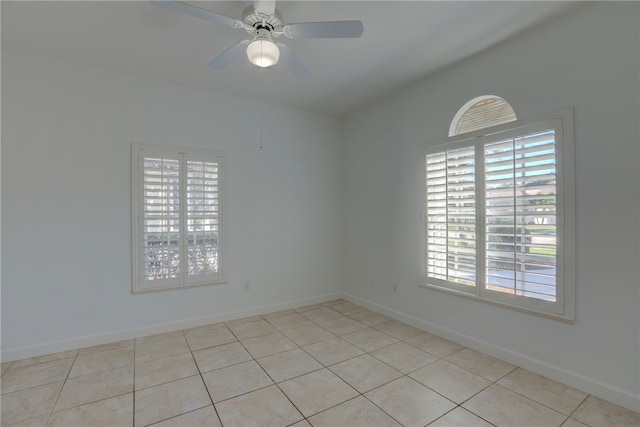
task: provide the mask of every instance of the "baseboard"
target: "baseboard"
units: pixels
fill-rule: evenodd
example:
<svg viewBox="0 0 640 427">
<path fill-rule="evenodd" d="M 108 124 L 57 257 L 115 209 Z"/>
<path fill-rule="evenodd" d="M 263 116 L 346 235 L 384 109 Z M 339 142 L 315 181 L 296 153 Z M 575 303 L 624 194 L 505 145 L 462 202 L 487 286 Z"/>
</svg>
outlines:
<svg viewBox="0 0 640 427">
<path fill-rule="evenodd" d="M 547 363 L 520 353 L 515 352 L 506 348 L 494 345 L 431 322 L 426 321 L 386 307 L 359 297 L 345 293 L 342 297 L 349 301 L 426 331 L 432 333 L 470 348 L 484 353 L 543 376 L 547 377 L 587 393 L 640 413 L 640 396 L 582 375 Z"/>
<path fill-rule="evenodd" d="M 243 310 L 175 321 L 150 325 L 107 333 L 80 337 L 72 339 L 10 349 L 1 349 L 1 362 L 11 361 L 86 347 L 105 344 L 167 332 L 195 327 L 218 322 L 234 320 L 246 317 L 295 308 L 307 305 L 322 303 L 343 297 L 342 291 L 320 296 L 301 299 L 270 305 L 260 306 Z"/>
</svg>

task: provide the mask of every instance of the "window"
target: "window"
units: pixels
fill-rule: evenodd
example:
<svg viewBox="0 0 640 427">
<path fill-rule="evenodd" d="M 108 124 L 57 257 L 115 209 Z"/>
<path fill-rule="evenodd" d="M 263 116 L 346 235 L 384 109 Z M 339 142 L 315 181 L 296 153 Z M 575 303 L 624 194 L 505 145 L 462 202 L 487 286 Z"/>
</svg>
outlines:
<svg viewBox="0 0 640 427">
<path fill-rule="evenodd" d="M 132 144 L 133 220 L 133 292 L 142 292 L 224 282 L 224 235 L 223 231 L 224 175 L 224 153 L 211 151 Z"/>
<path fill-rule="evenodd" d="M 573 320 L 575 311 L 574 290 L 574 204 L 572 112 L 564 112 L 531 122 L 515 122 L 449 139 L 441 144 L 425 146 L 423 154 L 425 207 L 423 226 L 424 231 L 423 286 L 447 290 L 565 320 Z"/>
<path fill-rule="evenodd" d="M 466 103 L 458 112 L 452 121 L 449 132 L 449 136 L 459 135 L 477 130 L 510 122 L 517 120 L 514 110 L 509 103 L 502 98 L 491 95 L 485 95 L 473 99 Z"/>
</svg>

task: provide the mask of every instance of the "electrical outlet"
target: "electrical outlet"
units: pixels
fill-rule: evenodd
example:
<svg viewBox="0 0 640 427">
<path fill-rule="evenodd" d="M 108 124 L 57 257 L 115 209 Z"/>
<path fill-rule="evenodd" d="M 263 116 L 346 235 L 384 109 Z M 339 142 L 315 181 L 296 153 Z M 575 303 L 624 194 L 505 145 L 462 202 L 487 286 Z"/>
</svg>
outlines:
<svg viewBox="0 0 640 427">
<path fill-rule="evenodd" d="M 244 283 L 244 292 L 248 292 L 250 289 L 250 284 L 248 283 Z"/>
<path fill-rule="evenodd" d="M 375 288 L 375 282 L 374 280 L 370 280 L 370 284 L 371 288 Z"/>
<path fill-rule="evenodd" d="M 399 292 L 398 291 L 398 285 L 394 283 L 392 286 L 394 294 L 395 293 Z"/>
</svg>

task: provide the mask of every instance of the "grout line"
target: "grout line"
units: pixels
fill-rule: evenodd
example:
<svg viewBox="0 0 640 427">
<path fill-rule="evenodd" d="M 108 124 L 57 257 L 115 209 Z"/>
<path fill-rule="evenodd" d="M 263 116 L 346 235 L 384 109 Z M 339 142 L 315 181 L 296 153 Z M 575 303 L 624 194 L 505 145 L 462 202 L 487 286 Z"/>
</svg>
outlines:
<svg viewBox="0 0 640 427">
<path fill-rule="evenodd" d="M 564 425 L 568 420 L 572 418 L 572 417 L 577 411 L 586 401 L 586 400 L 592 395 L 588 394 L 586 396 L 576 407 L 568 416 L 566 420 L 564 421 L 562 425 Z M 588 424 L 582 421 L 578 421 L 581 423 L 588 425 Z"/>
<path fill-rule="evenodd" d="M 565 416 L 570 417 L 589 396 L 589 395 L 582 400 L 580 402 L 576 408 L 572 410 L 571 414 L 567 416 L 565 413 L 560 412 L 560 411 L 549 406 L 535 399 L 517 391 L 509 388 L 501 384 L 497 384 L 497 379 L 493 384 L 497 386 L 501 387 L 522 397 L 532 401 L 540 405 L 561 415 Z M 501 377 L 501 379 L 505 377 Z"/>
<path fill-rule="evenodd" d="M 46 425 L 48 424 L 51 417 L 54 412 L 60 397 L 63 391 L 68 379 L 71 372 L 78 356 L 78 352 L 77 351 L 73 361 L 70 366 L 66 376 L 62 385 L 56 397 L 55 403 L 53 405 L 51 410 L 48 415 L 47 420 L 45 424 Z"/>
<path fill-rule="evenodd" d="M 190 410 L 181 414 L 176 415 L 162 420 L 157 421 L 152 424 L 147 425 L 147 427 L 152 427 L 156 425 L 157 424 L 180 417 L 184 415 L 192 413 L 209 407 L 211 405 L 207 405 L 202 407 Z M 215 413 L 215 408 L 214 411 Z"/>
</svg>

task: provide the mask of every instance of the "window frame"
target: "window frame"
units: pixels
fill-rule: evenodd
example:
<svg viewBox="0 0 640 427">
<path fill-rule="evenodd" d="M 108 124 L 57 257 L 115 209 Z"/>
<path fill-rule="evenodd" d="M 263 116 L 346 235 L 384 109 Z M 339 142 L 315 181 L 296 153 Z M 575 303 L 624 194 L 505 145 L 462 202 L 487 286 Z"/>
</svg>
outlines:
<svg viewBox="0 0 640 427">
<path fill-rule="evenodd" d="M 137 143 L 131 143 L 131 196 L 132 206 L 131 212 L 132 284 L 132 293 L 135 294 L 195 287 L 227 283 L 226 250 L 226 173 L 227 156 L 225 151 L 207 149 Z M 187 190 L 186 171 L 182 168 L 189 161 L 215 161 L 218 165 L 218 272 L 215 278 L 209 275 L 199 277 L 194 275 L 190 281 L 188 274 L 183 273 L 176 279 L 144 280 L 143 231 L 143 184 L 144 168 L 141 163 L 145 157 L 150 155 L 166 156 L 168 158 L 180 159 L 179 184 L 179 219 L 180 253 L 181 261 L 185 260 L 186 256 L 182 254 L 188 249 L 183 236 L 186 232 L 187 216 L 186 202 Z"/>
<path fill-rule="evenodd" d="M 480 102 L 493 99 L 506 104 L 510 109 L 514 118 L 513 120 L 503 121 L 499 123 L 500 125 L 505 124 L 512 124 L 518 120 L 512 105 L 503 98 L 495 95 L 483 95 L 474 98 L 465 103 L 456 113 L 450 124 L 448 136 L 451 137 L 462 135 L 468 135 L 474 132 L 481 131 L 487 129 L 486 127 L 478 128 L 474 130 L 465 132 L 458 132 L 461 123 L 464 118 L 474 106 Z M 497 126 L 494 121 L 494 125 L 490 124 L 488 127 Z"/>
<path fill-rule="evenodd" d="M 421 163 L 421 231 L 420 236 L 421 260 L 420 287 L 442 291 L 537 315 L 571 323 L 575 321 L 575 197 L 574 113 L 572 108 L 529 120 L 519 120 L 454 136 L 432 143 L 421 144 L 419 148 Z M 557 223 L 556 246 L 557 256 L 556 302 L 552 303 L 524 296 L 513 295 L 493 290 L 486 289 L 485 272 L 485 210 L 484 151 L 485 144 L 504 138 L 526 134 L 528 130 L 539 128 L 550 128 L 549 124 L 553 124 L 556 129 L 555 143 L 556 149 L 556 195 Z M 426 155 L 468 146 L 473 146 L 475 151 L 476 233 L 476 279 L 475 286 L 468 286 L 444 280 L 428 277 L 426 261 L 428 248 L 426 238 L 427 224 Z"/>
</svg>

